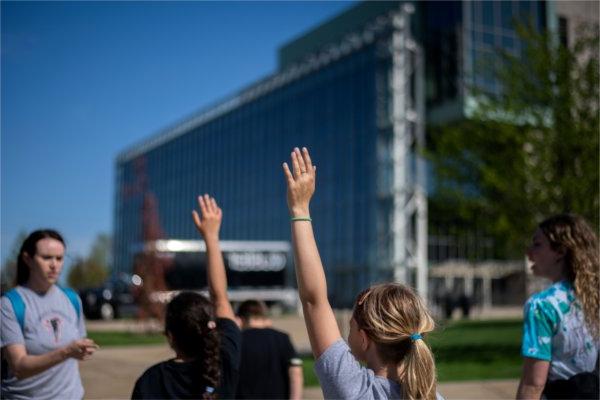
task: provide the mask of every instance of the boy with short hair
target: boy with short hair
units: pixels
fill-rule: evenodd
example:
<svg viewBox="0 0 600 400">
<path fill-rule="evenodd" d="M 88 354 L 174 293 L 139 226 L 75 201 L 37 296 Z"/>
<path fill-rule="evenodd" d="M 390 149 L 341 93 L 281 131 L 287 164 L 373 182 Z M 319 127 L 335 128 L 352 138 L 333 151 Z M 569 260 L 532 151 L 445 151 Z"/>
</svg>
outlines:
<svg viewBox="0 0 600 400">
<path fill-rule="evenodd" d="M 300 399 L 302 396 L 303 376 L 301 359 L 298 357 L 289 337 L 286 333 L 271 328 L 272 322 L 268 317 L 266 304 L 257 300 L 247 300 L 239 306 L 237 315 L 241 323 L 242 333 L 242 351 L 240 367 L 240 377 L 236 394 L 236 399 Z"/>
</svg>

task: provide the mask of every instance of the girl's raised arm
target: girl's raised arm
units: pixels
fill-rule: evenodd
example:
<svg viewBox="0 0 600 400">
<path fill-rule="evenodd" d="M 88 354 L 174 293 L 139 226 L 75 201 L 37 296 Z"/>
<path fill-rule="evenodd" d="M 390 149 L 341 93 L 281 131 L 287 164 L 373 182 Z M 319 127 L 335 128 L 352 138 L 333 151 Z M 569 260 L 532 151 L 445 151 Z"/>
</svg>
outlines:
<svg viewBox="0 0 600 400">
<path fill-rule="evenodd" d="M 316 166 L 313 166 L 308 150 L 295 148 L 291 154 L 292 172 L 285 162 L 283 168 L 287 183 L 287 200 L 290 213 L 292 229 L 292 242 L 294 251 L 295 267 L 300 299 L 302 304 L 305 321 L 311 345 L 315 358 L 319 357 L 328 347 L 341 338 L 340 332 L 327 297 L 326 279 L 313 232 L 309 209 L 310 200 L 315 190 Z"/>
<path fill-rule="evenodd" d="M 235 316 L 227 295 L 227 278 L 222 254 L 219 242 L 219 232 L 222 219 L 222 211 L 218 206 L 216 200 L 207 194 L 198 197 L 198 202 L 201 213 L 201 218 L 196 209 L 192 211 L 193 220 L 199 232 L 202 236 L 206 244 L 207 262 L 207 279 L 210 296 L 215 308 L 215 315 L 219 318 L 227 318 L 235 321 Z"/>
</svg>

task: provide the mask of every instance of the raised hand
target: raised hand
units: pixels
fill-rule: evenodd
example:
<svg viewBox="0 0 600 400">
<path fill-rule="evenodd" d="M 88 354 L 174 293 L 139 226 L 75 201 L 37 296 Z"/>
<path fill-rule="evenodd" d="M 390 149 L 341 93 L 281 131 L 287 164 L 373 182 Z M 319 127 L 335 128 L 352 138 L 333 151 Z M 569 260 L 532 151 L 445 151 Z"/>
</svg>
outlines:
<svg viewBox="0 0 600 400">
<path fill-rule="evenodd" d="M 330 304 L 327 297 L 327 288 L 325 274 L 315 239 L 312 224 L 309 213 L 309 204 L 315 189 L 316 168 L 312 163 L 308 150 L 295 148 L 291 155 L 293 174 L 286 163 L 282 164 L 287 183 L 287 200 L 291 218 L 292 245 L 294 253 L 296 276 L 298 284 L 298 291 L 302 306 L 307 329 L 314 357 L 318 358 L 329 346 L 341 338 L 340 332 Z"/>
<path fill-rule="evenodd" d="M 315 190 L 316 170 L 316 166 L 313 166 L 308 150 L 303 146 L 302 152 L 296 147 L 291 154 L 292 168 L 293 174 L 286 162 L 283 164 L 283 168 L 287 183 L 287 202 L 291 217 L 309 217 L 309 206 L 310 200 Z"/>
<path fill-rule="evenodd" d="M 208 237 L 218 237 L 222 218 L 222 211 L 219 207 L 215 199 L 206 194 L 203 196 L 198 196 L 198 202 L 201 213 L 201 218 L 196 209 L 192 211 L 193 220 L 197 229 L 204 239 Z"/>
</svg>

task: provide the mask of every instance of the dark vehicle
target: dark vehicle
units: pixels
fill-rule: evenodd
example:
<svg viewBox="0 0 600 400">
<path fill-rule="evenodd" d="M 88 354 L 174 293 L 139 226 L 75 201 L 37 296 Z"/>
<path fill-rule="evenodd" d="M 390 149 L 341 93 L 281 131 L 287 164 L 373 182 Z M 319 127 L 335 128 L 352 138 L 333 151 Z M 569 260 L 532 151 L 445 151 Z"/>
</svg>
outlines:
<svg viewBox="0 0 600 400">
<path fill-rule="evenodd" d="M 125 316 L 131 316 L 135 315 L 137 309 L 132 292 L 133 288 L 141 283 L 141 279 L 135 275 L 121 273 L 110 278 L 102 285 L 97 287 L 83 289 L 79 291 L 85 317 L 89 319 L 98 319 L 109 320 Z"/>
</svg>

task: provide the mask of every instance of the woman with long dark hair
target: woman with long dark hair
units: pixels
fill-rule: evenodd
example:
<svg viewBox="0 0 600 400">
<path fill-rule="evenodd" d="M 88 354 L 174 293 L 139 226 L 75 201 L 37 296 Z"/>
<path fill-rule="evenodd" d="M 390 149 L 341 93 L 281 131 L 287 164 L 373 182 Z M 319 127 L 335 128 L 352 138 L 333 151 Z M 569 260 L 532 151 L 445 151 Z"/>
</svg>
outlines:
<svg viewBox="0 0 600 400">
<path fill-rule="evenodd" d="M 38 399 L 54 399 L 58 398 L 81 399 L 84 394 L 79 373 L 78 360 L 87 360 L 98 347 L 92 340 L 85 338 L 86 333 L 80 300 L 74 291 L 56 285 L 64 263 L 65 243 L 61 235 L 54 230 L 46 229 L 32 232 L 24 241 L 18 254 L 16 287 L 3 296 L 1 302 L 2 322 L 1 326 L 2 356 L 3 363 L 1 393 L 1 398 Z"/>
<path fill-rule="evenodd" d="M 193 210 L 193 221 L 206 243 L 208 288 L 211 300 L 200 294 L 192 292 L 181 292 L 168 303 L 165 320 L 165 333 L 170 345 L 176 354 L 175 358 L 162 362 L 151 367 L 137 380 L 131 398 L 138 399 L 233 398 L 237 383 L 240 358 L 241 333 L 235 321 L 235 317 L 227 295 L 227 281 L 223 259 L 219 243 L 219 232 L 222 219 L 222 212 L 214 198 L 206 195 L 198 197 L 201 216 Z"/>
<path fill-rule="evenodd" d="M 547 398 L 598 398 L 599 279 L 599 251 L 597 235 L 582 217 L 563 213 L 547 219 L 540 224 L 534 234 L 527 256 L 532 263 L 532 270 L 535 275 L 552 280 L 552 285 L 544 291 L 535 294 L 526 302 L 522 350 L 524 361 L 523 371 L 517 395 L 518 399 L 538 399 L 543 395 Z"/>
</svg>

